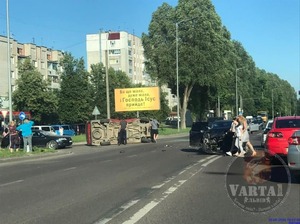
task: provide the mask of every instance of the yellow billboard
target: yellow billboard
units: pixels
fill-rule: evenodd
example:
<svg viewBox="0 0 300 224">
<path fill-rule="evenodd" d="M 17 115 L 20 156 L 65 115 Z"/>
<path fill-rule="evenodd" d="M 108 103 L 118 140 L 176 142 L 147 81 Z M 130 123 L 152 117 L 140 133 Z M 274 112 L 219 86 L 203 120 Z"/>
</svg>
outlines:
<svg viewBox="0 0 300 224">
<path fill-rule="evenodd" d="M 140 88 L 134 88 L 116 89 L 114 90 L 115 96 L 115 111 L 117 112 L 134 111 L 155 110 L 160 110 L 160 96 L 159 87 L 144 87 Z"/>
</svg>

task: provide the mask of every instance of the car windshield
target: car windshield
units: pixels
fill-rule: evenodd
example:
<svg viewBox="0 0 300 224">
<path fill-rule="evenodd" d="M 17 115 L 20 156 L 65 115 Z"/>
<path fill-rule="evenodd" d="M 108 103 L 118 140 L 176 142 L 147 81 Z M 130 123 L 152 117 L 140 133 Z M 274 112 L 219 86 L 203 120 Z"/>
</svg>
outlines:
<svg viewBox="0 0 300 224">
<path fill-rule="evenodd" d="M 206 129 L 208 125 L 208 122 L 194 122 L 192 126 L 192 130 L 191 128 L 192 131 L 197 131 Z"/>
<path fill-rule="evenodd" d="M 215 122 L 212 124 L 212 128 L 230 128 L 231 124 L 231 122 Z"/>
<path fill-rule="evenodd" d="M 300 119 L 291 119 L 287 120 L 277 120 L 276 124 L 276 128 L 300 128 Z"/>
</svg>

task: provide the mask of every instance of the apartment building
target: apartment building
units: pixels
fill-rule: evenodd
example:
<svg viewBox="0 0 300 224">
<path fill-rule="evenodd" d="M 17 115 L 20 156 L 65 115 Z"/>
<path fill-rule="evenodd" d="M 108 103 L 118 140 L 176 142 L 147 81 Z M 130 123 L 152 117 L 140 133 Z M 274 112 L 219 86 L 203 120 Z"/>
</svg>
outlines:
<svg viewBox="0 0 300 224">
<path fill-rule="evenodd" d="M 60 76 L 62 69 L 59 64 L 59 60 L 63 57 L 63 51 L 53 50 L 43 46 L 38 46 L 33 43 L 28 43 L 24 44 L 20 43 L 13 39 L 10 39 L 10 69 L 12 92 L 17 88 L 16 81 L 19 77 L 18 72 L 18 64 L 25 60 L 25 59 L 29 58 L 38 71 L 42 74 L 44 80 L 51 80 L 49 87 L 53 89 L 60 88 Z M 0 103 L 2 104 L 2 108 L 8 108 L 8 88 L 9 78 L 8 65 L 9 67 L 7 49 L 8 45 L 6 36 L 0 36 L 0 81 Z"/>
<path fill-rule="evenodd" d="M 112 67 L 116 70 L 120 70 L 126 73 L 134 85 L 139 83 L 148 86 L 153 85 L 156 83 L 152 83 L 150 77 L 145 73 L 144 64 L 144 51 L 141 39 L 136 36 L 123 31 L 117 32 L 100 32 L 96 34 L 90 34 L 86 35 L 87 66 L 87 70 L 90 71 L 92 64 L 96 64 L 102 62 L 104 66 Z"/>
<path fill-rule="evenodd" d="M 96 64 L 102 62 L 104 66 L 111 67 L 116 70 L 120 70 L 126 73 L 131 80 L 132 83 L 137 84 L 141 84 L 147 86 L 152 86 L 157 85 L 156 81 L 151 79 L 149 75 L 145 73 L 145 65 L 144 50 L 141 39 L 136 36 L 123 31 L 117 32 L 105 32 L 99 31 L 99 33 L 86 35 L 87 66 L 87 70 L 90 72 L 92 64 Z M 171 94 L 171 90 L 164 85 L 161 90 L 167 93 L 166 98 L 168 102 L 168 106 L 171 108 L 177 105 L 176 96 L 173 94 Z"/>
</svg>

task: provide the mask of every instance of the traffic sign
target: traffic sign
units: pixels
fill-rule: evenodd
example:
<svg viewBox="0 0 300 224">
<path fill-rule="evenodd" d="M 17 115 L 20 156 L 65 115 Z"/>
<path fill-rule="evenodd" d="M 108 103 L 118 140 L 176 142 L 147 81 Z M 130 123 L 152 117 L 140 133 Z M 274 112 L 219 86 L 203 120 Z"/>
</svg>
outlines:
<svg viewBox="0 0 300 224">
<path fill-rule="evenodd" d="M 24 120 L 26 116 L 24 112 L 20 112 L 19 115 L 19 119 L 23 121 Z"/>
<path fill-rule="evenodd" d="M 92 115 L 100 115 L 100 113 L 96 105 L 92 113 Z"/>
</svg>

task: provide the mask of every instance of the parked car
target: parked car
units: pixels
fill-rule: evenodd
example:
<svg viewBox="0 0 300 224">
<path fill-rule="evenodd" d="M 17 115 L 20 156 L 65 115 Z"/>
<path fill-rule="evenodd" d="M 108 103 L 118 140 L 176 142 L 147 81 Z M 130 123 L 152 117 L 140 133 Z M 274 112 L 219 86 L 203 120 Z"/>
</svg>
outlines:
<svg viewBox="0 0 300 224">
<path fill-rule="evenodd" d="M 50 134 L 54 135 L 55 133 L 55 131 L 53 127 L 49 125 L 35 125 L 30 129 L 35 130 L 41 130 L 48 133 L 49 134 Z"/>
<path fill-rule="evenodd" d="M 50 149 L 55 149 L 64 148 L 72 145 L 72 138 L 68 136 L 61 136 L 49 134 L 49 132 L 47 132 L 39 130 L 33 130 L 32 140 L 32 144 L 33 146 L 49 148 Z M 7 134 L 2 140 L 1 144 L 1 148 L 5 148 L 9 146 L 9 137 Z M 23 140 L 21 136 L 20 135 L 20 148 L 23 148 Z M 21 131 L 20 134 L 21 135 Z"/>
<path fill-rule="evenodd" d="M 201 147 L 203 140 L 203 136 L 206 130 L 207 132 L 208 128 L 208 122 L 204 122 L 200 121 L 202 122 L 193 122 L 192 126 L 189 133 L 189 141 L 190 147 Z"/>
<path fill-rule="evenodd" d="M 62 128 L 63 128 L 63 135 L 72 136 L 74 136 L 76 132 L 75 131 L 70 125 L 63 124 L 61 125 L 51 125 L 51 126 L 54 130 L 57 135 L 60 135 L 59 129 Z"/>
<path fill-rule="evenodd" d="M 295 131 L 300 129 L 300 116 L 285 116 L 283 117 L 277 117 L 273 120 L 273 124 L 271 130 L 268 132 L 265 145 L 265 150 L 266 156 L 270 158 L 274 158 L 275 154 L 276 154 L 286 159 L 287 154 L 289 145 L 288 140 L 292 135 Z"/>
<path fill-rule="evenodd" d="M 217 120 L 213 122 L 209 128 L 209 129 L 204 132 L 203 137 L 201 144 L 201 148 L 205 151 L 215 151 L 222 146 L 223 141 L 226 134 L 229 130 L 231 126 L 232 122 L 231 120 Z"/>
<path fill-rule="evenodd" d="M 263 130 L 261 137 L 261 147 L 265 147 L 265 143 L 268 132 L 270 131 L 273 123 L 273 120 L 268 120 L 268 121 L 264 129 Z"/>
<path fill-rule="evenodd" d="M 300 174 L 300 130 L 296 130 L 288 140 L 289 145 L 288 150 L 287 159 L 289 168 L 291 171 L 295 176 L 299 176 Z"/>
</svg>

